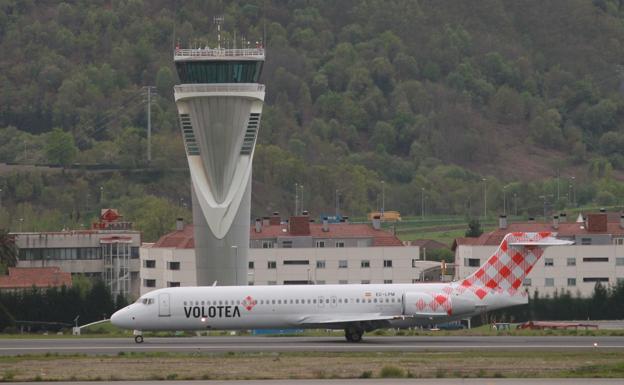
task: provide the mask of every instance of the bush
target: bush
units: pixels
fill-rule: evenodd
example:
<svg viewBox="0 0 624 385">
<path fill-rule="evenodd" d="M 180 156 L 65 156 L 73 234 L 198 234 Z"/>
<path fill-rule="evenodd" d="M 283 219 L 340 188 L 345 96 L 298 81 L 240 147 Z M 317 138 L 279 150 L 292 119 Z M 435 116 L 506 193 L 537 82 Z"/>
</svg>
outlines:
<svg viewBox="0 0 624 385">
<path fill-rule="evenodd" d="M 387 365 L 382 368 L 380 372 L 380 377 L 383 378 L 404 378 L 405 376 L 405 370 L 401 368 L 395 366 Z"/>
</svg>

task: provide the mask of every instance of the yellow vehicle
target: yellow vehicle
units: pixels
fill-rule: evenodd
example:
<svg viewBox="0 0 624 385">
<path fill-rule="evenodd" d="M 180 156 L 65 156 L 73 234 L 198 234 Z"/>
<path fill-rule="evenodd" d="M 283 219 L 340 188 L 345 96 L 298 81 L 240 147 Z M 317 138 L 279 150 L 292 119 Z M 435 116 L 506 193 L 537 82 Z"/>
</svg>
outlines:
<svg viewBox="0 0 624 385">
<path fill-rule="evenodd" d="M 396 211 L 384 211 L 383 214 L 381 212 L 377 211 L 378 212 L 372 212 L 368 214 L 368 220 L 371 221 L 374 217 L 379 216 L 382 222 L 383 221 L 391 221 L 389 222 L 401 221 L 401 217 L 400 212 Z"/>
</svg>

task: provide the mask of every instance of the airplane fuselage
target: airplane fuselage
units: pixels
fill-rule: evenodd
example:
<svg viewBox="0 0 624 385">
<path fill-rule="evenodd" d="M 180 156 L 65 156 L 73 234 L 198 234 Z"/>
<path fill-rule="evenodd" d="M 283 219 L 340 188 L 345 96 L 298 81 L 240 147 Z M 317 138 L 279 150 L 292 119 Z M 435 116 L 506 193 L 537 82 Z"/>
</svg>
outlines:
<svg viewBox="0 0 624 385">
<path fill-rule="evenodd" d="M 144 295 L 140 300 L 115 314 L 113 322 L 125 328 L 144 330 L 204 330 L 208 329 L 227 330 L 275 328 L 330 328 L 341 329 L 359 319 L 365 320 L 370 319 L 375 327 L 406 327 L 418 325 L 447 322 L 477 314 L 482 311 L 509 305 L 509 295 L 502 298 L 492 294 L 465 313 L 453 313 L 440 308 L 441 312 L 433 313 L 411 314 L 406 312 L 405 295 L 409 293 L 425 294 L 433 298 L 441 293 L 446 293 L 450 298 L 470 297 L 470 293 L 453 293 L 454 284 L 382 284 L 272 286 L 189 287 L 159 289 Z M 514 299 L 514 304 L 524 303 L 526 298 Z"/>
</svg>

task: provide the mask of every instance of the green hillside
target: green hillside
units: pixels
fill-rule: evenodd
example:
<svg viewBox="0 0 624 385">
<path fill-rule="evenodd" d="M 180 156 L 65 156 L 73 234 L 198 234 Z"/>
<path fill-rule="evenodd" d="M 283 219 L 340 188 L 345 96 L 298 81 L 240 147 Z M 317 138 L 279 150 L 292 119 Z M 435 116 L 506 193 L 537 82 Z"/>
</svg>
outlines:
<svg viewBox="0 0 624 385">
<path fill-rule="evenodd" d="M 391 0 L 337 1 L 83 1 L 53 2 L 0 0 L 0 161 L 19 164 L 0 167 L 0 227 L 34 230 L 87 226 L 100 206 L 118 207 L 152 240 L 172 227 L 178 214 L 190 219 L 189 181 L 171 88 L 177 79 L 172 64 L 172 46 L 203 46 L 217 43 L 213 16 L 224 15 L 225 44 L 242 46 L 242 35 L 253 44 L 266 38 L 267 60 L 262 78 L 268 92 L 255 156 L 252 215 L 260 216 L 276 210 L 287 214 L 293 210 L 295 184 L 304 184 L 304 207 L 313 213 L 334 212 L 337 189 L 342 212 L 359 217 L 380 206 L 384 180 L 386 208 L 417 216 L 435 215 L 482 216 L 486 198 L 489 217 L 505 210 L 520 215 L 540 215 L 555 208 L 622 205 L 624 166 L 624 73 L 620 64 L 624 61 L 624 5 L 618 0 L 478 1 Z M 147 163 L 145 86 L 157 87 L 152 110 L 152 163 Z M 26 164 L 55 164 L 68 167 L 63 171 L 22 167 Z M 97 172 L 74 164 L 99 166 Z"/>
</svg>

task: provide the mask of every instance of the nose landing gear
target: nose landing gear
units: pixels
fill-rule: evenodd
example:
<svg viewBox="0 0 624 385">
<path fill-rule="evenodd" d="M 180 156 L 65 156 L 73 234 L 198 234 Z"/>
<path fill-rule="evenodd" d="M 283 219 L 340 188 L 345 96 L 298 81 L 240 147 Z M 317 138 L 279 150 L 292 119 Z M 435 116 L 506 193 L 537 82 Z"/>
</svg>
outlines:
<svg viewBox="0 0 624 385">
<path fill-rule="evenodd" d="M 134 339 L 137 344 L 143 343 L 144 339 L 143 340 L 142 332 L 139 330 L 134 330 L 133 334 L 135 335 Z"/>
</svg>

